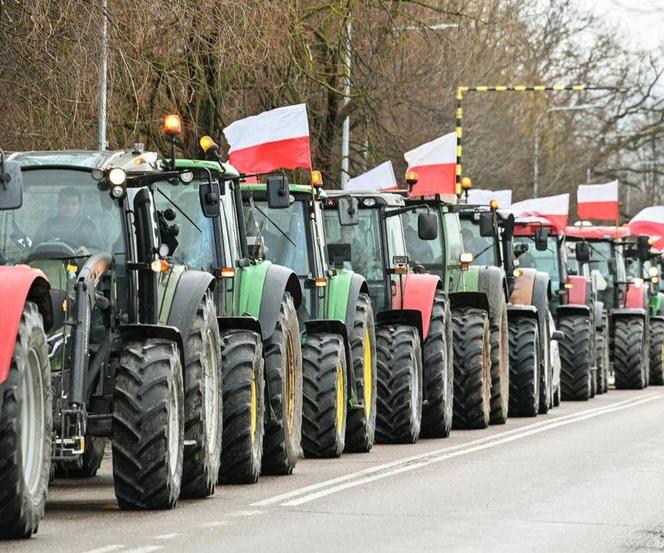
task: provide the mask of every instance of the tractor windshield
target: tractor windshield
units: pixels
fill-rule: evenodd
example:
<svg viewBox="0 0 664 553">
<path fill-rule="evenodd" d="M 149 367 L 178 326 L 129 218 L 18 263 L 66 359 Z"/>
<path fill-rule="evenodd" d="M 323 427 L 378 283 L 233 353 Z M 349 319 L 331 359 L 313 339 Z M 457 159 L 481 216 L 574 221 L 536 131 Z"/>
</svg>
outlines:
<svg viewBox="0 0 664 553">
<path fill-rule="evenodd" d="M 429 269 L 438 270 L 442 270 L 443 242 L 443 234 L 440 228 L 440 221 L 438 224 L 438 232 L 437 237 L 433 240 L 427 241 L 419 239 L 418 230 L 418 214 L 427 212 L 427 208 L 422 208 L 403 213 L 402 217 L 404 232 L 408 254 L 413 265 L 422 265 Z"/>
<path fill-rule="evenodd" d="M 460 220 L 464 247 L 465 251 L 473 254 L 473 265 L 488 266 L 497 265 L 495 242 L 493 236 L 485 237 L 480 236 L 479 224 L 472 219 L 467 217 L 462 217 Z"/>
<path fill-rule="evenodd" d="M 311 272 L 307 250 L 307 235 L 306 231 L 305 202 L 301 201 L 295 201 L 286 209 L 269 209 L 266 200 L 254 200 L 254 209 L 249 205 L 245 205 L 245 214 L 248 238 L 255 240 L 260 237 L 264 248 L 266 258 L 274 263 L 291 268 L 300 277 L 308 277 Z"/>
<path fill-rule="evenodd" d="M 561 276 L 560 255 L 558 249 L 558 237 L 550 235 L 547 240 L 547 249 L 543 251 L 536 250 L 534 238 L 527 236 L 514 236 L 515 243 L 524 243 L 528 244 L 528 250 L 519 257 L 519 266 L 534 268 L 549 274 L 551 278 L 552 293 L 556 294 L 560 290 L 561 282 Z"/>
</svg>

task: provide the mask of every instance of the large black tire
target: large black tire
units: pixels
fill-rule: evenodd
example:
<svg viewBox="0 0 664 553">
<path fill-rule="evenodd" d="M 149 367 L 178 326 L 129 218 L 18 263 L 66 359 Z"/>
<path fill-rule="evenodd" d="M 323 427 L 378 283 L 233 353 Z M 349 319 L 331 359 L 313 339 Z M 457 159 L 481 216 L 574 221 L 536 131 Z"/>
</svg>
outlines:
<svg viewBox="0 0 664 553">
<path fill-rule="evenodd" d="M 107 439 L 99 437 L 86 436 L 84 452 L 80 459 L 80 466 L 74 463 L 67 463 L 59 462 L 55 464 L 55 478 L 90 478 L 95 476 L 102 463 Z"/>
<path fill-rule="evenodd" d="M 499 320 L 493 321 L 490 330 L 491 356 L 491 408 L 490 423 L 495 424 L 505 424 L 508 416 L 510 388 L 509 351 L 509 332 L 507 310 L 505 302 L 501 299 L 501 310 Z"/>
<path fill-rule="evenodd" d="M 180 493 L 183 467 L 184 432 L 184 397 L 180 356 L 177 345 L 170 341 L 159 339 L 148 339 L 144 342 L 129 341 L 124 344 L 119 364 L 116 371 L 113 398 L 113 419 L 112 436 L 113 472 L 116 498 L 121 509 L 169 509 L 175 506 Z"/>
<path fill-rule="evenodd" d="M 181 493 L 182 498 L 202 498 L 213 494 L 218 477 L 222 444 L 223 412 L 222 404 L 221 339 L 216 314 L 216 310 L 211 293 L 207 292 L 200 302 L 185 343 L 185 359 L 184 380 L 185 402 L 184 406 L 185 420 L 185 444 Z"/>
<path fill-rule="evenodd" d="M 265 384 L 263 348 L 260 334 L 247 330 L 228 330 L 223 336 L 222 362 L 223 376 L 223 429 L 221 463 L 218 482 L 237 484 L 255 483 L 260 475 L 263 452 L 265 400 L 264 392 Z"/>
<path fill-rule="evenodd" d="M 36 533 L 43 514 L 46 501 L 50 470 L 52 419 L 52 403 L 49 358 L 42 318 L 35 304 L 28 301 L 23 308 L 8 377 L 0 386 L 2 397 L 0 416 L 0 539 L 28 538 Z"/>
<path fill-rule="evenodd" d="M 419 334 L 416 328 L 406 325 L 380 326 L 376 331 L 378 381 L 376 438 L 379 443 L 414 443 L 418 440 L 421 426 L 422 408 L 422 354 Z"/>
<path fill-rule="evenodd" d="M 596 332 L 596 348 L 597 370 L 597 394 L 605 394 L 608 390 L 609 351 L 608 324 L 605 317 L 603 317 L 604 324 L 601 329 Z"/>
<path fill-rule="evenodd" d="M 452 312 L 454 343 L 453 359 L 454 363 L 454 413 L 453 424 L 454 428 L 477 429 L 487 428 L 490 421 L 490 406 L 491 390 L 490 372 L 491 368 L 490 357 L 490 335 L 488 315 L 484 310 L 473 308 L 462 308 Z"/>
<path fill-rule="evenodd" d="M 642 389 L 646 387 L 646 357 L 648 353 L 645 349 L 645 320 L 641 317 L 624 317 L 616 318 L 614 322 L 614 363 L 615 383 L 616 389 Z"/>
<path fill-rule="evenodd" d="M 303 401 L 302 446 L 305 456 L 312 458 L 333 458 L 341 456 L 344 449 L 346 429 L 346 416 L 348 400 L 346 351 L 343 337 L 336 334 L 320 333 L 307 335 L 306 342 L 302 349 L 303 365 Z"/>
<path fill-rule="evenodd" d="M 262 469 L 263 474 L 284 475 L 292 473 L 301 451 L 302 405 L 302 357 L 299 326 L 295 307 L 290 293 L 286 292 L 281 302 L 279 318 L 275 330 L 264 343 L 266 376 L 269 382 L 267 389 L 273 396 L 268 398 L 274 414 L 274 420 L 266 420 Z"/>
<path fill-rule="evenodd" d="M 547 414 L 554 404 L 553 375 L 553 367 L 551 361 L 551 347 L 549 322 L 548 317 L 545 323 L 545 328 L 540 330 L 538 338 L 540 367 L 539 372 L 539 414 Z M 542 337 L 545 337 L 543 341 Z"/>
<path fill-rule="evenodd" d="M 650 335 L 649 346 L 650 364 L 649 368 L 650 372 L 650 385 L 664 385 L 664 321 L 653 318 L 650 322 Z"/>
<path fill-rule="evenodd" d="M 355 309 L 355 315 L 352 333 L 350 337 L 352 359 L 358 399 L 363 409 L 350 409 L 347 416 L 345 451 L 350 452 L 369 452 L 373 446 L 375 439 L 377 403 L 377 384 L 376 341 L 372 307 L 370 298 L 366 293 L 360 293 Z"/>
<path fill-rule="evenodd" d="M 510 416 L 534 417 L 539 413 L 541 397 L 540 391 L 541 381 L 540 371 L 541 367 L 538 321 L 533 318 L 519 317 L 512 320 L 509 328 L 510 378 L 510 401 L 509 412 Z"/>
<path fill-rule="evenodd" d="M 591 319 L 585 315 L 562 316 L 559 321 L 558 328 L 564 335 L 564 339 L 559 342 L 559 347 L 561 362 L 561 384 L 563 400 L 576 400 L 585 401 L 589 399 L 591 394 L 591 347 L 596 347 L 591 342 Z"/>
<path fill-rule="evenodd" d="M 423 403 L 421 437 L 428 438 L 448 437 L 452 428 L 453 416 L 454 373 L 453 360 L 453 342 L 451 310 L 443 292 L 439 290 L 435 295 L 430 321 L 428 336 L 423 345 L 423 376 L 426 392 Z"/>
</svg>

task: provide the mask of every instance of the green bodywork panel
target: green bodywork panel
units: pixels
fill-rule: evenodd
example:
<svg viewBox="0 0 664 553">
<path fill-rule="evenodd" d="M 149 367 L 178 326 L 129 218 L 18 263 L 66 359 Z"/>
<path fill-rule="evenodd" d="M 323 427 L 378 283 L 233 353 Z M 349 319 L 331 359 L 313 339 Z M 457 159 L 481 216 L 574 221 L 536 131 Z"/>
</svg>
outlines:
<svg viewBox="0 0 664 553">
<path fill-rule="evenodd" d="M 159 324 L 163 325 L 167 324 L 172 306 L 174 296 L 181 276 L 187 269 L 183 266 L 177 265 L 172 267 L 167 271 L 160 274 L 158 292 L 159 300 Z"/>
<path fill-rule="evenodd" d="M 650 307 L 651 315 L 657 316 L 662 314 L 662 308 L 664 297 L 663 293 L 659 292 L 651 296 L 650 301 Z"/>
<path fill-rule="evenodd" d="M 333 320 L 338 320 L 345 322 L 351 283 L 354 272 L 346 269 L 337 269 L 337 274 L 333 277 L 329 279 L 328 284 L 327 309 L 326 318 Z"/>
<path fill-rule="evenodd" d="M 259 318 L 260 309 L 266 275 L 268 269 L 271 263 L 267 261 L 253 263 L 246 267 L 241 268 L 240 275 L 236 279 L 240 289 L 237 298 L 237 304 L 234 308 L 234 314 L 238 316 L 243 316 L 250 315 L 257 319 Z"/>
</svg>

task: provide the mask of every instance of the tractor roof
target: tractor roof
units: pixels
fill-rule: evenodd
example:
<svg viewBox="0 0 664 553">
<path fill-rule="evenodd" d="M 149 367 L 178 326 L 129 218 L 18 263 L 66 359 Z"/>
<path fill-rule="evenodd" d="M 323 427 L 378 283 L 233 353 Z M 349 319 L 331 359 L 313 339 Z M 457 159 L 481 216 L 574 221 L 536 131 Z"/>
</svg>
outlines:
<svg viewBox="0 0 664 553">
<path fill-rule="evenodd" d="M 386 206 L 389 207 L 400 207 L 405 205 L 404 198 L 399 194 L 384 192 L 351 192 L 339 190 L 328 190 L 327 192 L 328 196 L 332 198 L 342 196 L 346 196 L 351 195 L 359 200 L 360 207 Z M 374 199 L 376 202 L 369 206 L 370 202 L 364 200 Z"/>
<path fill-rule="evenodd" d="M 218 162 L 214 161 L 189 159 L 176 159 L 176 168 L 189 169 L 209 169 L 210 171 L 221 172 L 221 168 Z M 239 176 L 239 173 L 236 168 L 229 163 L 223 163 L 223 167 L 227 175 L 235 176 Z"/>
<path fill-rule="evenodd" d="M 74 150 L 60 150 L 56 151 L 39 151 L 17 152 L 11 155 L 10 159 L 17 161 L 22 167 L 39 166 L 63 166 L 82 167 L 92 169 L 97 168 L 104 169 L 115 163 L 113 161 L 126 153 L 122 151 L 75 150 Z"/>
<path fill-rule="evenodd" d="M 311 196 L 312 192 L 312 187 L 309 185 L 305 185 L 301 184 L 291 183 L 289 186 L 289 192 L 299 194 L 305 193 Z M 250 184 L 242 183 L 242 190 L 245 190 L 255 192 L 266 192 L 266 183 L 254 183 Z M 321 194 L 319 197 L 321 199 L 326 197 L 327 193 L 326 191 L 320 190 Z"/>
<path fill-rule="evenodd" d="M 592 226 L 568 226 L 566 230 L 566 235 L 573 238 L 582 238 L 592 240 L 612 240 L 625 238 L 631 235 L 629 227 L 623 226 L 619 227 L 613 226 Z"/>
<path fill-rule="evenodd" d="M 517 217 L 515 220 L 514 236 L 534 236 L 537 229 L 541 227 L 549 228 L 549 234 L 555 236 L 560 234 L 556 226 L 552 224 L 552 222 L 545 218 L 533 216 L 527 217 Z"/>
</svg>

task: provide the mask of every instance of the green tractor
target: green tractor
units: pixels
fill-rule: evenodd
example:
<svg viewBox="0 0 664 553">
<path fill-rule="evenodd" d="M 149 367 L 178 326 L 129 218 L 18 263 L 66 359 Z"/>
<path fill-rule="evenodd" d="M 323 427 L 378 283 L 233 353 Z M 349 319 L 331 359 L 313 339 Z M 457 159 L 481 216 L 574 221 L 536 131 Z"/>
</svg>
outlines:
<svg viewBox="0 0 664 553">
<path fill-rule="evenodd" d="M 115 494 L 121 509 L 162 509 L 174 507 L 179 497 L 201 498 L 214 493 L 221 441 L 221 408 L 220 337 L 212 295 L 215 283 L 208 273 L 188 270 L 165 260 L 167 247 L 159 237 L 163 217 L 155 208 L 153 180 L 139 175 L 151 162 L 140 152 L 107 152 L 67 151 L 19 153 L 11 156 L 22 168 L 24 187 L 22 207 L 0 214 L 0 237 L 3 265 L 25 264 L 42 271 L 50 282 L 49 301 L 53 314 L 47 341 L 53 394 L 53 460 L 58 474 L 69 476 L 93 476 L 100 464 L 106 438 L 112 441 Z M 1 520 L 3 529 L 11 521 Z"/>
<path fill-rule="evenodd" d="M 555 329 L 549 307 L 551 291 L 550 277 L 547 273 L 530 268 L 518 268 L 518 258 L 528 250 L 528 245 L 522 243 L 515 250 L 513 241 L 514 215 L 501 213 L 495 204 L 480 206 L 463 205 L 458 208 L 465 247 L 474 255 L 473 264 L 502 267 L 506 276 L 509 301 L 507 307 L 509 326 L 509 371 L 510 393 L 509 415 L 514 416 L 534 416 L 547 413 L 549 409 L 560 402 L 560 364 L 550 346 L 552 341 L 557 341 L 562 335 Z"/>
<path fill-rule="evenodd" d="M 326 195 L 319 186 L 288 185 L 283 176 L 267 176 L 267 183 L 242 186 L 247 230 L 256 256 L 289 267 L 298 275 L 303 292 L 303 300 L 298 312 L 302 333 L 303 379 L 304 383 L 302 446 L 307 457 L 338 457 L 343 451 L 364 452 L 370 451 L 375 439 L 376 415 L 376 347 L 372 306 L 365 278 L 342 266 L 351 255 L 343 245 L 332 244 L 326 248 L 321 203 L 326 200 Z M 284 203 L 275 206 L 269 196 L 271 185 L 275 179 L 285 186 Z M 358 224 L 357 216 L 344 218 L 341 211 L 342 225 Z"/>
<path fill-rule="evenodd" d="M 455 196 L 438 196 L 423 198 L 408 198 L 405 203 L 415 209 L 403 215 L 408 252 L 418 271 L 426 271 L 439 276 L 451 304 L 454 335 L 454 422 L 458 428 L 485 428 L 489 423 L 502 424 L 507 421 L 509 405 L 509 374 L 508 281 L 502 267 L 494 264 L 473 265 L 474 256 L 465 249 L 475 237 L 475 229 L 466 229 L 469 244 L 465 244 L 459 213 L 464 207 L 457 204 Z M 435 214 L 439 231 L 436 240 L 425 242 L 419 238 L 415 225 L 415 217 L 425 213 Z M 492 249 L 485 244 L 477 250 L 483 254 Z"/>
</svg>

